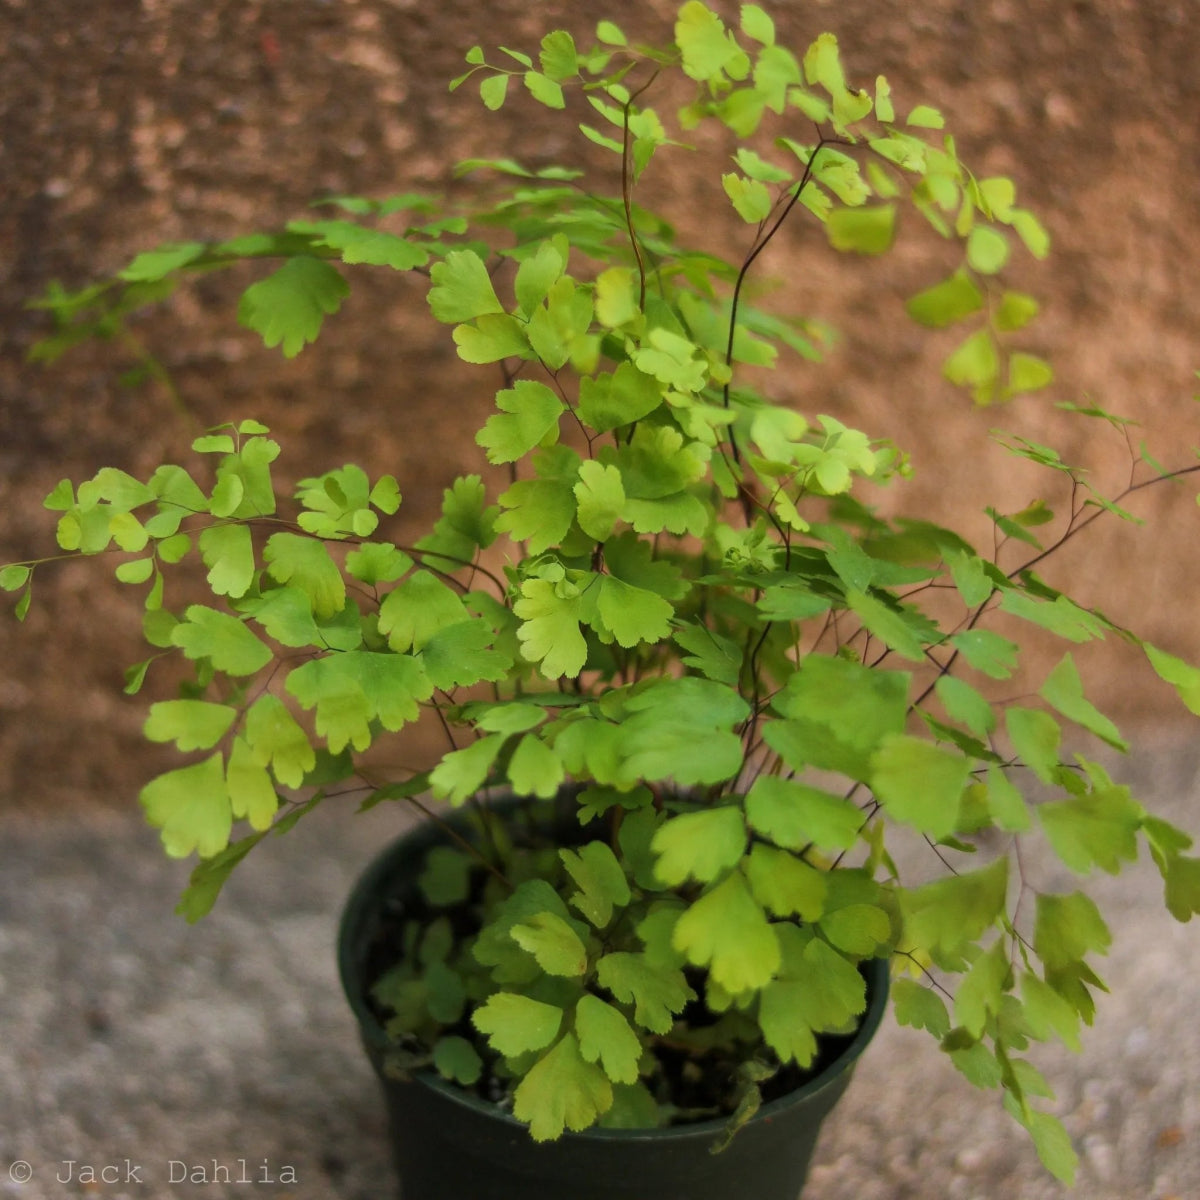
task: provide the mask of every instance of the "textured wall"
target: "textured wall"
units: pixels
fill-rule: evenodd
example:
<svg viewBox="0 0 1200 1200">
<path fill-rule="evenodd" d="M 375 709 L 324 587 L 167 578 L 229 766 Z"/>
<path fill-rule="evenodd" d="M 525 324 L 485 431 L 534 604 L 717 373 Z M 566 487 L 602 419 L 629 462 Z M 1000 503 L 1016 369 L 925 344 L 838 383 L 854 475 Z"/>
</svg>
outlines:
<svg viewBox="0 0 1200 1200">
<path fill-rule="evenodd" d="M 378 193 L 446 183 L 452 157 L 503 152 L 550 160 L 576 152 L 526 104 L 495 116 L 444 86 L 472 41 L 532 46 L 540 29 L 559 23 L 582 35 L 598 7 L 561 2 L 360 0 L 0 0 L 0 562 L 51 546 L 52 522 L 39 500 L 62 475 L 86 476 L 108 461 L 135 471 L 185 447 L 195 426 L 255 413 L 282 433 L 293 474 L 357 457 L 400 476 L 410 511 L 423 516 L 465 458 L 463 433 L 488 403 L 490 378 L 461 370 L 444 333 L 410 309 L 417 292 L 404 278 L 366 277 L 324 341 L 287 364 L 235 325 L 233 284 L 206 280 L 136 330 L 172 373 L 191 417 L 181 416 L 161 387 L 121 388 L 122 348 L 87 349 L 48 370 L 23 364 L 23 354 L 44 326 L 22 303 L 55 278 L 77 286 L 160 239 L 217 237 L 301 215 L 310 198 L 329 191 Z M 802 44 L 826 27 L 840 34 L 851 73 L 867 80 L 884 71 L 900 98 L 928 100 L 956 113 L 962 155 L 983 173 L 1008 172 L 1055 236 L 1052 262 L 1030 265 L 1021 283 L 1048 301 L 1035 346 L 1055 359 L 1059 379 L 1052 396 L 991 413 L 965 411 L 937 378 L 938 350 L 895 316 L 901 297 L 937 277 L 936 251 L 921 242 L 899 249 L 883 276 L 834 259 L 817 230 L 797 225 L 763 263 L 763 278 L 786 280 L 785 296 L 844 329 L 829 371 L 788 376 L 799 403 L 892 436 L 912 451 L 918 478 L 886 505 L 936 504 L 945 521 L 956 497 L 1022 505 L 1043 483 L 997 454 L 989 468 L 971 462 L 983 430 L 997 423 L 1042 438 L 1062 427 L 1048 400 L 1084 398 L 1145 417 L 1160 457 L 1186 457 L 1196 436 L 1191 396 L 1199 363 L 1196 199 L 1200 170 L 1196 0 L 935 0 L 903 5 L 876 0 L 775 4 L 780 30 Z M 111 653 L 138 658 L 138 617 L 93 564 L 71 564 L 39 573 L 39 601 L 23 633 L 0 620 L 0 793 L 40 802 L 110 795 L 124 802 L 149 767 L 139 743 L 140 705 L 121 696 Z M 1157 553 L 1113 529 L 1092 562 L 1070 553 L 1057 567 L 1120 616 L 1143 619 L 1165 647 L 1200 652 L 1191 600 L 1199 578 L 1189 536 Z M 1119 483 L 1124 447 L 1098 430 L 1063 435 L 1074 454 L 1090 454 Z M 672 6 L 659 1 L 608 7 L 631 32 L 665 33 Z M 1165 541 L 1195 513 L 1190 493 L 1144 506 Z M 1176 713 L 1172 698 L 1156 688 L 1124 698 L 1130 719 Z M 686 166 L 668 180 L 681 224 L 696 223 Z M 737 228 L 698 227 L 735 254 Z M 85 635 L 78 623 L 98 610 L 105 624 Z"/>
</svg>

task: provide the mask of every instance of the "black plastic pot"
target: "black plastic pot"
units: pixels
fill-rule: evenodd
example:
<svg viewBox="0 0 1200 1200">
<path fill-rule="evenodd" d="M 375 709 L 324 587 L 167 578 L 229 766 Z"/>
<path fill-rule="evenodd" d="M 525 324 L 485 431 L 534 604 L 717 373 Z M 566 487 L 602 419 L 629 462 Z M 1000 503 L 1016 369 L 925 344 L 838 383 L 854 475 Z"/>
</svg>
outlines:
<svg viewBox="0 0 1200 1200">
<path fill-rule="evenodd" d="M 525 1126 L 501 1110 L 428 1072 L 403 1082 L 384 1073 L 383 1062 L 389 1039 L 368 1002 L 368 960 L 385 918 L 392 921 L 414 891 L 416 874 L 426 850 L 445 839 L 436 826 L 424 825 L 398 840 L 369 867 L 352 893 L 343 916 L 339 942 L 339 964 L 344 989 L 359 1022 L 364 1047 L 382 1083 L 388 1109 L 394 1159 L 402 1184 L 402 1200 L 743 1200 L 796 1200 L 805 1182 L 821 1124 L 844 1093 L 856 1061 L 878 1028 L 886 1004 L 888 981 L 886 960 L 865 963 L 869 1004 L 856 1034 L 835 1040 L 827 1067 L 800 1088 L 764 1106 L 721 1153 L 710 1152 L 726 1123 L 719 1120 L 659 1129 L 569 1132 L 555 1142 L 534 1143 Z"/>
</svg>

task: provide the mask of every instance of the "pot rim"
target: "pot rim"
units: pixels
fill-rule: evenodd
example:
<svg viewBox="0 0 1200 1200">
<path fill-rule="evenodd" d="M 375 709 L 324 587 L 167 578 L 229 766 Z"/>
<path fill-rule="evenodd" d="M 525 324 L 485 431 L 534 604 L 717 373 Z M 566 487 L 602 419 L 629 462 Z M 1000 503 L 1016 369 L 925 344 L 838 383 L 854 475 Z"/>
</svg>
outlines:
<svg viewBox="0 0 1200 1200">
<path fill-rule="evenodd" d="M 369 1053 L 380 1053 L 390 1042 L 383 1026 L 368 1004 L 357 948 L 383 885 L 394 875 L 394 862 L 444 840 L 435 823 L 426 821 L 409 828 L 378 854 L 359 877 L 346 902 L 339 927 L 337 947 L 339 974 L 344 992 L 358 1022 L 361 1038 Z M 795 1090 L 762 1105 L 751 1119 L 751 1125 L 766 1121 L 818 1093 L 853 1067 L 879 1028 L 887 1004 L 890 976 L 890 959 L 872 958 L 859 963 L 867 982 L 867 1004 L 857 1028 L 833 1061 Z M 728 1118 L 716 1118 L 673 1126 L 638 1129 L 592 1127 L 581 1131 L 563 1133 L 563 1139 L 687 1141 L 711 1139 L 728 1128 Z M 492 1103 L 427 1069 L 412 1073 L 413 1082 L 438 1092 L 446 1101 L 525 1132 L 527 1125 Z"/>
</svg>

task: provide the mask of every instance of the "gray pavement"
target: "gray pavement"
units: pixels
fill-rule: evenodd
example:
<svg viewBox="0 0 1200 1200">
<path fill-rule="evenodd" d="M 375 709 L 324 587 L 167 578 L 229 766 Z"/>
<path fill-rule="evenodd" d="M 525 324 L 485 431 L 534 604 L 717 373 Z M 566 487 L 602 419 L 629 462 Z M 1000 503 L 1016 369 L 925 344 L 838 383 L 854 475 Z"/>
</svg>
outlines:
<svg viewBox="0 0 1200 1200">
<path fill-rule="evenodd" d="M 359 869 L 400 827 L 400 812 L 384 807 L 350 821 L 329 804 L 286 838 L 268 840 L 228 888 L 212 917 L 192 928 L 170 914 L 187 866 L 166 861 L 135 814 L 90 813 L 63 819 L 0 815 L 0 1199 L 45 1200 L 79 1196 L 149 1200 L 171 1197 L 374 1200 L 395 1195 L 376 1092 L 336 979 L 333 944 L 340 905 Z M 1200 1195 L 1200 921 L 1180 927 L 1161 910 L 1154 870 L 1142 862 L 1130 877 L 1104 883 L 1117 903 L 1116 944 L 1101 973 L 1117 988 L 1086 1037 L 1084 1057 L 1049 1052 L 1040 1058 L 1082 1160 L 1077 1200 L 1196 1200 Z M 825 1132 L 804 1200 L 1042 1200 L 1067 1194 L 1042 1171 L 1030 1146 L 990 1094 L 978 1093 L 955 1074 L 924 1035 L 898 1028 L 889 1016 Z M 1200 827 L 1200 746 L 1184 742 L 1140 762 L 1136 770 L 1173 820 Z"/>
</svg>

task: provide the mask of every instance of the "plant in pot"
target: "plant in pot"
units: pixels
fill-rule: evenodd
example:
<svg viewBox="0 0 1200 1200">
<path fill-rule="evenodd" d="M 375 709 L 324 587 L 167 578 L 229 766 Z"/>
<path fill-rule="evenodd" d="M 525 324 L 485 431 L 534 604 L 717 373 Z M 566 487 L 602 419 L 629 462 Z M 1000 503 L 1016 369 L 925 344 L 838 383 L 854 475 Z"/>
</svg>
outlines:
<svg viewBox="0 0 1200 1200">
<path fill-rule="evenodd" d="M 975 1085 L 997 1088 L 1053 1173 L 1069 1180 L 1076 1159 L 1026 1049 L 1035 1041 L 1079 1042 L 1110 933 L 1089 892 L 1030 876 L 1017 857 L 1038 838 L 1071 873 L 1116 872 L 1145 845 L 1165 880 L 1165 907 L 1182 921 L 1200 908 L 1200 865 L 1187 834 L 1148 812 L 1075 735 L 1125 751 L 1118 727 L 1086 698 L 1074 655 L 1107 638 L 1127 640 L 1200 712 L 1200 673 L 1044 579 L 1056 551 L 1145 485 L 1189 475 L 1139 455 L 1127 489 L 1107 497 L 1049 447 L 1012 437 L 996 448 L 1045 466 L 1067 497 L 1059 518 L 1041 500 L 1012 515 L 989 509 L 996 538 L 983 554 L 952 528 L 954 512 L 888 519 L 868 503 L 865 490 L 910 474 L 903 451 L 831 416 L 798 412 L 767 370 L 787 354 L 818 363 L 825 330 L 753 296 L 770 243 L 786 221 L 822 226 L 835 249 L 873 257 L 891 247 L 900 209 L 956 253 L 906 305 L 919 327 L 961 329 L 943 374 L 984 405 L 1047 385 L 1051 368 L 1019 345 L 1037 302 L 1002 282 L 1014 248 L 1044 256 L 1048 237 L 1005 178 L 976 178 L 960 160 L 938 109 L 894 100 L 883 76 L 866 91 L 848 84 L 832 34 L 793 54 L 762 7 L 745 4 L 735 24 L 688 0 L 666 46 L 631 45 L 617 24 L 601 20 L 590 48 L 555 30 L 531 53 L 470 49 L 464 76 L 491 111 L 516 98 L 556 110 L 618 167 L 611 195 L 573 166 L 471 160 L 468 197 L 334 198 L 340 213 L 221 243 L 170 244 L 141 255 L 108 283 L 43 299 L 59 324 L 43 355 L 115 328 L 184 280 L 252 259 L 271 266 L 240 298 L 239 319 L 290 357 L 312 341 L 348 291 L 344 263 L 424 273 L 431 317 L 451 327 L 459 356 L 496 380 L 495 409 L 478 432 L 480 471 L 452 481 L 433 529 L 403 541 L 389 532 L 404 482 L 352 463 L 306 479 L 280 498 L 271 471 L 281 448 L 254 419 L 214 429 L 193 443 L 199 465 L 162 464 L 145 482 L 112 468 L 51 493 L 62 556 L 120 554 L 117 577 L 143 593 L 149 658 L 128 671 L 128 693 L 182 666 L 179 694 L 150 703 L 144 733 L 188 756 L 145 786 L 140 802 L 171 856 L 200 856 L 179 911 L 197 920 L 254 846 L 336 796 L 415 809 L 425 820 L 367 872 L 343 920 L 342 973 L 391 1106 L 405 1196 L 795 1196 L 822 1117 L 838 1097 L 890 994 L 899 1021 L 924 1028 Z M 684 232 L 641 203 L 643 177 L 672 178 L 667 160 L 689 180 Z M 446 748 L 436 761 L 400 771 L 381 765 L 420 718 L 440 725 Z M 0 571 L 23 617 L 39 558 Z M 745 226 L 735 252 L 709 243 L 730 210 Z M 1030 651 L 1049 638 L 1065 645 L 1048 667 Z M 1079 418 L 1122 428 L 1120 419 L 1090 407 Z"/>
</svg>

